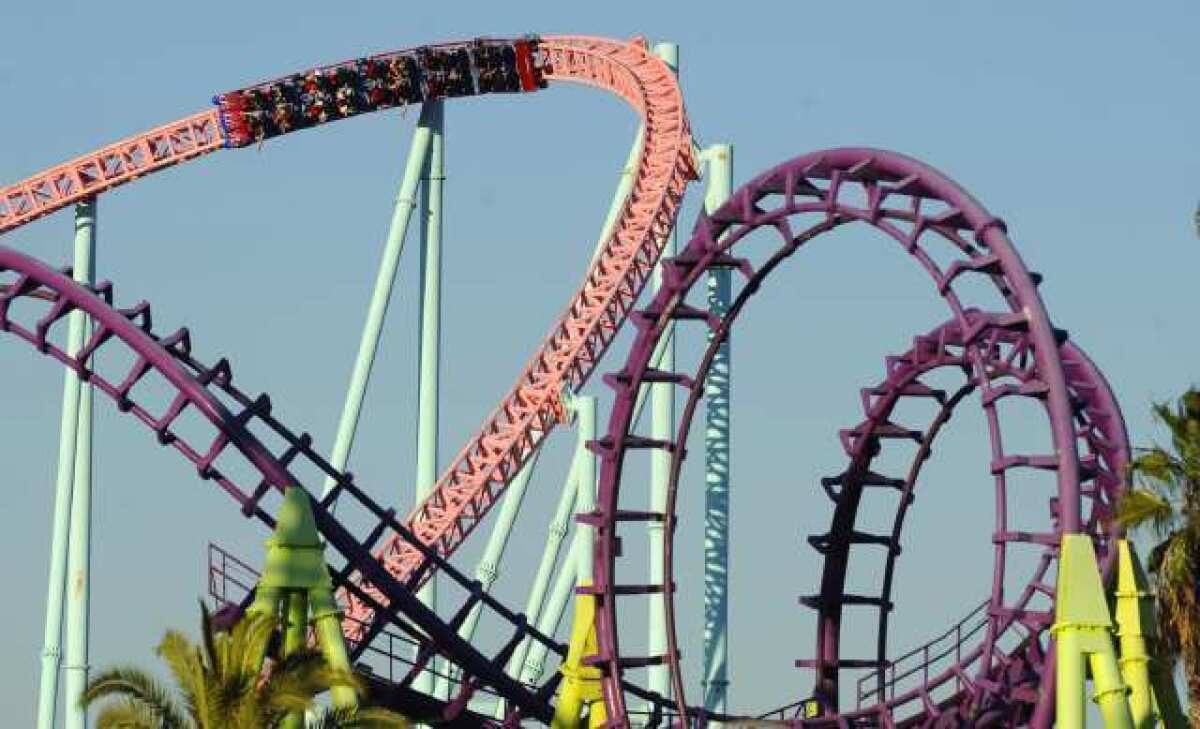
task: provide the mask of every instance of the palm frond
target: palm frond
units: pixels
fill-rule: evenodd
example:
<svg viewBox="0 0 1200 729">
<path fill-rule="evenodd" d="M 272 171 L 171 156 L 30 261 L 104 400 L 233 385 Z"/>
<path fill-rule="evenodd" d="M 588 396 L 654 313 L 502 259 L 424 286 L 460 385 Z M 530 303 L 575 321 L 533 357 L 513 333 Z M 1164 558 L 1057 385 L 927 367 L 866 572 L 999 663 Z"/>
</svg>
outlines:
<svg viewBox="0 0 1200 729">
<path fill-rule="evenodd" d="M 245 615 L 224 638 L 224 649 L 222 657 L 222 664 L 218 669 L 223 673 L 258 674 L 267 655 L 267 649 L 278 622 L 273 615 L 253 612 Z"/>
<path fill-rule="evenodd" d="M 334 685 L 345 685 L 353 680 L 338 672 L 332 671 L 319 653 L 305 651 L 299 654 L 289 656 L 276 666 L 269 681 L 261 688 L 260 693 L 264 706 L 290 711 L 307 709 L 316 696 L 328 690 Z"/>
<path fill-rule="evenodd" d="M 124 698 L 107 704 L 98 714 L 96 720 L 96 729 L 161 729 L 164 725 L 159 715 L 144 704 L 132 699 Z"/>
<path fill-rule="evenodd" d="M 1150 525 L 1158 535 L 1163 535 L 1170 528 L 1176 517 L 1175 509 L 1168 499 L 1152 490 L 1139 488 L 1126 491 L 1119 499 L 1116 506 L 1116 517 L 1119 523 L 1129 528 L 1137 528 Z"/>
<path fill-rule="evenodd" d="M 167 631 L 156 649 L 156 653 L 168 666 L 182 694 L 189 713 L 203 725 L 208 715 L 209 689 L 206 677 L 206 667 L 199 649 L 185 636 L 177 631 Z"/>
<path fill-rule="evenodd" d="M 111 697 L 120 697 L 143 705 L 161 717 L 161 724 L 164 729 L 175 729 L 190 726 L 179 706 L 164 686 L 147 673 L 139 669 L 127 666 L 110 668 L 97 674 L 89 681 L 80 701 L 81 706 L 86 707 L 101 699 Z"/>
<path fill-rule="evenodd" d="M 411 725 L 405 716 L 381 707 L 365 707 L 363 708 L 336 708 L 326 709 L 316 717 L 316 722 L 310 725 L 310 729 L 406 729 Z"/>
<path fill-rule="evenodd" d="M 218 664 L 215 636 L 216 631 L 214 627 L 212 616 L 202 599 L 200 602 L 201 614 L 201 642 L 206 658 L 208 665 L 215 666 Z"/>
</svg>

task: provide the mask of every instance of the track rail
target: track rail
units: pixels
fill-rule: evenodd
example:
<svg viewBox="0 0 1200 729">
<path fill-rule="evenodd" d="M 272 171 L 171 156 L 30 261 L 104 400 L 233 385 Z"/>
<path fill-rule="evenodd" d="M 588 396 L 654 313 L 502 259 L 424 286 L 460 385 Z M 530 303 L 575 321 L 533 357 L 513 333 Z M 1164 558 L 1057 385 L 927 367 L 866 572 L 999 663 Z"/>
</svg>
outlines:
<svg viewBox="0 0 1200 729">
<path fill-rule="evenodd" d="M 608 90 L 626 100 L 642 118 L 646 133 L 632 189 L 620 212 L 612 234 L 593 263 L 582 285 L 516 382 L 473 439 L 455 457 L 426 500 L 412 512 L 405 522 L 423 543 L 433 545 L 441 555 L 449 555 L 466 538 L 561 417 L 561 392 L 577 388 L 585 382 L 619 329 L 649 277 L 675 221 L 687 182 L 696 176 L 690 131 L 679 88 L 671 69 L 640 42 L 620 43 L 596 38 L 565 36 L 542 38 L 539 49 L 545 56 L 543 72 L 548 81 L 570 81 Z M 422 556 L 402 540 L 393 539 L 381 554 L 390 572 L 403 580 L 421 568 Z M 351 613 L 363 618 L 356 604 Z"/>
<path fill-rule="evenodd" d="M 585 276 L 584 281 L 508 393 L 445 470 L 427 498 L 404 521 L 404 526 L 443 557 L 449 556 L 476 527 L 511 480 L 561 418 L 561 393 L 584 383 L 611 342 L 650 275 L 674 222 L 687 183 L 697 175 L 691 136 L 680 89 L 670 68 L 647 49 L 644 41 L 621 42 L 582 36 L 552 36 L 535 39 L 536 71 L 546 81 L 580 83 L 607 91 L 625 100 L 640 117 L 646 131 L 632 190 L 622 207 L 613 232 Z M 245 100 L 268 85 L 217 96 L 220 107 L 110 146 L 0 190 L 0 235 L 80 200 L 106 192 L 145 175 L 226 147 L 251 142 Z M 419 584 L 435 573 L 422 551 L 398 533 L 389 534 L 377 552 L 389 573 L 402 582 L 417 574 Z M 348 609 L 356 624 L 372 624 L 371 611 L 364 602 L 351 596 Z"/>
<path fill-rule="evenodd" d="M 597 512 L 582 518 L 597 527 L 595 583 L 588 591 L 597 597 L 598 653 L 585 660 L 603 669 L 607 707 L 612 726 L 627 726 L 626 696 L 619 684 L 627 671 L 660 664 L 670 665 L 677 713 L 702 723 L 703 711 L 687 705 L 674 626 L 673 511 L 688 430 L 713 355 L 748 300 L 776 267 L 809 241 L 834 228 L 853 222 L 866 223 L 897 242 L 928 274 L 954 319 L 933 341 L 917 339 L 916 362 L 932 343 L 946 349 L 953 332 L 959 341 L 951 358 L 983 387 L 985 408 L 1008 396 L 1034 396 L 1046 414 L 1051 435 L 1049 455 L 994 452 L 990 469 L 1000 488 L 1006 473 L 1032 467 L 1053 472 L 1051 528 L 1034 536 L 1006 528 L 1003 506 L 999 506 L 995 574 L 1003 575 L 1006 545 L 1030 540 L 1051 550 L 1059 534 L 1089 529 L 1105 513 L 1103 497 L 1085 518 L 1080 503 L 1096 482 L 1119 488 L 1118 457 L 1108 464 L 1080 451 L 1079 402 L 1073 402 L 1068 372 L 1077 380 L 1083 377 L 1084 360 L 1063 348 L 1067 333 L 1053 327 L 1035 287 L 1041 278 L 1025 268 L 1005 232 L 1005 226 L 958 186 L 926 165 L 894 153 L 868 149 L 837 149 L 797 157 L 753 179 L 712 215 L 700 215 L 689 244 L 674 258 L 664 261 L 664 285 L 646 307 L 630 315 L 639 331 L 624 366 L 604 379 L 616 392 L 606 436 L 592 444 L 602 461 Z M 854 516 L 868 479 L 852 473 L 827 486 L 835 504 L 831 533 L 816 536 L 814 545 L 826 557 L 819 595 L 810 600 L 818 611 L 817 657 L 799 664 L 816 670 L 815 694 L 827 713 L 816 725 L 843 724 L 851 717 L 837 713 L 839 673 L 878 664 L 840 655 L 842 606 L 855 601 L 845 590 L 846 565 L 854 545 L 879 544 L 892 551 L 897 541 L 889 535 L 867 536 L 854 531 Z M 649 513 L 621 503 L 621 471 L 628 451 L 647 448 L 667 450 L 673 458 L 667 513 Z M 668 609 L 668 649 L 664 655 L 630 656 L 621 651 L 617 604 L 636 595 L 663 594 Z M 625 584 L 619 575 L 619 532 L 626 523 L 660 519 L 669 531 L 663 548 L 667 569 L 661 584 Z M 673 382 L 691 394 L 672 440 L 657 440 L 630 431 L 636 393 L 648 382 Z M 711 344 L 694 371 L 660 371 L 649 367 L 653 350 L 671 323 L 691 321 L 709 327 Z M 884 417 L 867 429 L 853 428 L 841 434 L 848 455 L 864 466 L 881 440 L 908 439 L 920 445 L 925 435 L 887 420 L 883 402 L 904 389 L 873 394 L 863 402 Z M 723 268 L 739 270 L 743 282 L 728 312 L 721 317 L 686 302 L 688 294 L 707 271 Z M 1109 420 L 1091 435 L 1123 439 L 1124 431 L 1108 391 L 1091 382 L 1096 414 Z M 1014 342 L 1001 356 L 1017 377 L 1030 377 L 1024 390 L 990 385 L 990 369 L 1003 342 Z M 1006 604 L 990 621 L 993 627 L 1033 618 Z M 760 227 L 779 236 L 777 247 L 740 245 Z M 962 285 L 970 278 L 991 283 L 996 293 L 979 300 L 979 288 Z M 1034 710 L 1034 725 L 1046 726 L 1049 715 L 1041 702 Z M 889 376 L 906 368 L 902 357 L 888 359 Z M 1043 560 L 1030 583 L 1037 590 L 1048 563 Z M 857 601 L 883 607 L 886 596 Z M 938 705 L 923 706 L 925 718 L 937 715 Z M 857 717 L 872 722 L 881 719 L 877 711 Z"/>
<path fill-rule="evenodd" d="M 1031 355 L 1028 333 L 993 327 L 978 331 L 970 341 L 955 321 L 916 339 L 908 352 L 887 358 L 885 379 L 861 392 L 864 420 L 840 435 L 852 461 L 842 473 L 821 480 L 823 489 L 836 506 L 854 499 L 854 510 L 837 512 L 828 532 L 810 537 L 809 544 L 826 556 L 826 570 L 833 569 L 830 551 L 854 551 L 867 559 L 874 552 L 883 556 L 883 581 L 878 594 L 848 594 L 844 591 L 801 598 L 803 605 L 815 609 L 877 609 L 877 647 L 875 660 L 862 662 L 877 678 L 876 703 L 846 715 L 850 719 L 887 715 L 895 723 L 926 715 L 939 718 L 943 701 L 956 697 L 960 711 L 999 709 L 1028 718 L 1034 707 L 1029 697 L 994 679 L 1018 658 L 1040 677 L 1048 678 L 1042 655 L 1031 655 L 1021 647 L 1043 638 L 1051 623 L 1055 590 L 1049 579 L 1055 561 L 1059 532 L 1030 532 L 1013 528 L 1009 498 L 1011 468 L 1046 467 L 1046 463 L 1006 455 L 1002 430 L 1004 403 L 1023 398 L 1039 402 L 1045 395 L 1044 382 Z M 982 633 L 969 632 L 974 644 L 959 642 L 949 647 L 926 644 L 898 660 L 924 655 L 899 676 L 909 688 L 897 692 L 896 665 L 886 654 L 896 564 L 905 520 L 915 499 L 918 478 L 944 425 L 967 396 L 978 391 L 988 424 L 992 457 L 988 465 L 995 484 L 994 569 Z M 1086 509 L 1082 529 L 1094 539 L 1106 568 L 1111 566 L 1112 552 L 1106 547 L 1120 529 L 1111 518 L 1111 508 L 1124 484 L 1120 477 L 1130 457 L 1122 417 L 1102 376 L 1077 346 L 1068 340 L 1059 347 L 1079 438 L 1082 442 L 1080 492 Z M 890 533 L 870 534 L 855 529 L 859 500 L 879 495 L 896 504 Z M 1035 569 L 1023 588 L 1007 595 L 1005 584 L 1008 552 L 1014 545 L 1040 552 Z M 894 416 L 902 401 L 931 400 L 938 405 L 930 423 L 922 428 L 899 427 Z M 906 476 L 892 477 L 873 465 L 898 446 L 913 449 Z M 933 389 L 921 379 L 943 368 L 966 373 L 965 384 L 952 392 Z M 1001 639 L 1023 652 L 1018 656 L 1001 647 Z M 1054 522 L 1054 499 L 1047 493 L 1048 513 Z"/>
<path fill-rule="evenodd" d="M 186 327 L 164 337 L 154 333 L 151 306 L 144 301 L 125 309 L 114 308 L 110 282 L 89 289 L 71 280 L 69 271 L 57 271 L 22 253 L 0 245 L 0 330 L 64 365 L 153 432 L 160 445 L 169 446 L 195 466 L 201 479 L 212 481 L 238 503 L 242 514 L 274 528 L 272 513 L 284 488 L 301 484 L 291 470 L 302 466 L 336 480 L 334 489 L 321 501 L 310 499 L 316 523 L 330 549 L 326 550 L 334 582 L 422 648 L 411 670 L 394 688 L 403 695 L 434 654 L 447 657 L 463 673 L 444 719 L 454 719 L 478 688 L 489 687 L 508 701 L 516 716 L 548 721 L 555 679 L 540 687 L 526 687 L 504 674 L 503 666 L 517 645 L 526 639 L 543 643 L 551 653 L 562 656 L 566 648 L 527 625 L 525 620 L 482 591 L 481 587 L 420 542 L 398 521 L 393 510 L 378 506 L 347 475 L 337 472 L 315 451 L 308 433 L 295 434 L 275 418 L 269 395 L 249 396 L 234 385 L 233 368 L 225 358 L 207 366 L 193 355 L 193 337 Z M 411 540 L 466 598 L 451 621 L 444 621 L 416 599 L 413 584 L 397 580 L 369 553 L 387 531 Z M 458 623 L 477 606 L 507 625 L 511 637 L 494 653 L 483 653 L 457 635 Z M 71 355 L 62 348 L 69 313 L 82 311 L 93 323 L 94 332 L 80 352 Z M 367 515 L 374 525 L 360 541 L 332 516 L 333 505 Z M 105 362 L 119 362 L 115 373 L 101 372 L 93 365 L 99 352 Z M 352 657 L 367 649 L 372 634 L 352 646 Z M 188 413 L 198 413 L 203 430 Z M 238 472 L 256 474 L 254 482 Z M 272 449 L 256 433 L 270 438 Z M 370 583 L 369 593 L 359 585 Z"/>
</svg>

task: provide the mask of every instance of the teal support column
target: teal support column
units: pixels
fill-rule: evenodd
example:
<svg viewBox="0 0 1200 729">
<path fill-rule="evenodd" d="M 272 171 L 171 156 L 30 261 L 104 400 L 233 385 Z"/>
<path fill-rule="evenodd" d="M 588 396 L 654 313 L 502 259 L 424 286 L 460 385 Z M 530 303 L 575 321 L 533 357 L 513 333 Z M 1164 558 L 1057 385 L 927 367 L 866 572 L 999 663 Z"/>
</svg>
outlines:
<svg viewBox="0 0 1200 729">
<path fill-rule="evenodd" d="M 576 473 L 583 445 L 581 441 L 576 449 L 571 468 L 560 493 L 560 497 L 549 525 L 546 541 L 533 582 L 530 588 L 525 606 L 524 613 L 531 624 L 537 625 L 540 618 L 562 545 L 569 528 L 572 511 L 576 502 L 577 482 Z M 529 646 L 527 639 L 520 644 L 506 666 L 506 672 L 511 676 L 519 678 Z M 500 702 L 500 709 L 504 702 Z"/>
<path fill-rule="evenodd" d="M 86 729 L 88 711 L 79 705 L 78 699 L 85 692 L 88 678 L 90 610 L 90 585 L 93 389 L 79 382 L 79 409 L 76 436 L 68 552 L 68 570 L 66 644 L 64 671 L 66 691 L 66 729 Z M 95 280 L 94 261 L 96 242 L 96 204 L 93 200 L 79 205 L 74 257 L 74 279 L 90 285 Z M 91 322 L 85 315 L 75 312 L 81 319 L 81 342 L 86 342 L 91 333 Z"/>
<path fill-rule="evenodd" d="M 433 114 L 440 116 L 440 104 L 430 103 L 422 106 L 420 118 L 412 139 L 403 176 L 397 197 L 350 381 L 330 458 L 331 466 L 340 471 L 344 471 L 348 462 L 369 380 L 412 213 L 415 207 L 417 186 L 426 163 L 432 136 L 430 121 Z M 331 491 L 335 482 L 328 478 L 324 485 L 323 495 Z"/>
<path fill-rule="evenodd" d="M 579 443 L 584 446 L 578 457 L 576 472 L 577 489 L 576 502 L 576 514 L 584 514 L 594 512 L 596 508 L 597 460 L 595 453 L 586 448 L 586 444 L 596 438 L 596 398 L 592 396 L 577 396 L 572 402 L 577 426 Z M 591 584 L 593 580 L 593 559 L 595 527 L 585 524 L 576 524 L 576 535 L 572 547 L 572 556 L 577 563 L 576 583 L 582 585 Z"/>
<path fill-rule="evenodd" d="M 499 512 L 483 554 L 476 566 L 475 576 L 484 591 L 489 591 L 499 576 L 502 557 L 540 452 L 536 451 L 510 484 L 501 498 Z M 473 639 L 483 608 L 482 604 L 476 604 L 459 629 L 459 635 L 469 642 Z M 460 672 L 456 669 L 450 669 L 436 678 L 434 694 L 438 696 L 448 696 L 450 679 L 458 676 Z"/>
<path fill-rule="evenodd" d="M 415 496 L 416 503 L 423 501 L 433 489 L 437 476 L 438 453 L 440 336 L 441 296 L 442 193 L 444 177 L 444 126 L 442 101 L 429 103 L 430 111 L 427 121 L 431 134 L 430 149 L 421 187 L 422 229 L 421 265 L 422 285 L 419 315 L 420 324 L 419 347 Z M 437 610 L 436 578 L 428 581 L 417 595 L 422 602 Z M 434 671 L 425 671 L 415 680 L 413 686 L 418 691 L 431 693 L 434 686 Z M 430 668 L 437 670 L 438 660 L 430 661 Z"/>
<path fill-rule="evenodd" d="M 670 441 L 674 436 L 674 383 L 657 383 L 651 386 L 651 438 Z M 650 511 L 663 513 L 666 509 L 671 454 L 658 448 L 651 453 Z M 667 651 L 665 600 L 662 594 L 649 594 L 648 635 L 647 651 L 649 655 L 664 655 Z M 649 583 L 660 584 L 665 576 L 664 557 L 664 522 L 650 520 L 647 524 L 649 547 Z M 670 695 L 670 675 L 667 665 L 655 665 L 648 669 L 648 688 L 664 696 Z M 653 48 L 656 53 L 678 74 L 679 48 L 675 43 L 659 43 Z M 673 372 L 675 363 L 673 323 L 666 336 L 670 339 L 664 346 L 658 368 Z M 673 257 L 677 249 L 676 232 L 672 231 L 664 245 L 662 258 Z M 654 269 L 653 288 L 656 293 L 662 285 L 662 265 Z"/>
<path fill-rule="evenodd" d="M 572 542 L 571 548 L 558 574 L 546 604 L 537 622 L 537 629 L 545 635 L 554 635 L 560 624 L 563 615 L 577 584 L 577 576 L 578 561 L 574 556 L 576 552 L 575 546 L 579 541 L 578 532 Z M 531 683 L 539 681 L 543 675 L 547 648 L 543 643 L 531 643 L 521 667 L 520 682 Z"/>
<path fill-rule="evenodd" d="M 727 337 L 715 354 L 705 385 L 705 494 L 704 537 L 704 633 L 702 688 L 706 710 L 722 713 L 726 711 L 727 690 L 729 565 L 730 409 L 731 360 L 730 342 Z M 728 200 L 732 192 L 732 146 L 720 143 L 705 150 L 701 161 L 707 163 L 705 210 L 710 213 Z M 730 270 L 709 271 L 706 286 L 708 310 L 715 315 L 723 318 L 729 310 L 731 291 Z"/>
<path fill-rule="evenodd" d="M 70 534 L 72 527 L 84 518 L 85 510 L 90 519 L 90 505 L 84 502 L 79 509 L 72 509 L 72 494 L 76 485 L 75 469 L 80 457 L 78 442 L 83 392 L 88 394 L 88 429 L 84 436 L 89 442 L 86 460 L 90 470 L 90 388 L 83 387 L 75 372 L 68 370 L 64 377 L 63 400 L 49 570 L 49 579 L 37 718 L 37 729 L 53 729 L 56 721 L 61 644 Z M 96 204 L 94 199 L 77 204 L 74 245 L 74 273 L 76 280 L 90 283 L 95 242 Z M 74 649 L 70 657 L 83 667 L 83 678 L 86 682 L 86 662 L 87 570 L 84 564 L 81 601 L 72 603 L 72 618 L 82 614 L 84 626 L 82 632 L 77 629 L 72 633 Z M 69 354 L 77 352 L 83 347 L 87 318 L 83 313 L 76 311 L 69 315 L 66 349 Z M 86 717 L 74 708 L 78 693 L 71 692 L 77 682 L 68 679 L 68 721 L 83 721 Z M 86 543 L 82 552 L 75 551 L 72 567 L 80 566 L 79 559 L 86 556 Z M 77 659 L 82 646 L 82 663 Z"/>
<path fill-rule="evenodd" d="M 571 406 L 577 425 L 577 445 L 570 474 L 564 487 L 550 527 L 549 540 L 543 554 L 525 610 L 526 617 L 544 634 L 552 635 L 556 632 L 574 589 L 579 582 L 579 568 L 586 555 L 586 575 L 591 576 L 591 529 L 578 524 L 549 596 L 545 598 L 561 543 L 568 529 L 572 507 L 576 514 L 594 510 L 596 494 L 596 455 L 586 448 L 586 443 L 595 438 L 595 397 L 581 396 L 573 399 Z M 535 681 L 543 675 L 546 652 L 545 645 L 524 641 L 514 653 L 506 668 L 508 673 L 523 681 Z M 505 710 L 504 703 L 499 701 L 494 714 L 498 718 L 502 718 Z"/>
<path fill-rule="evenodd" d="M 598 240 L 593 253 L 593 260 L 599 255 L 615 228 L 620 213 L 633 187 L 637 172 L 638 164 L 644 143 L 644 127 L 639 126 L 635 139 L 619 177 L 617 188 L 612 199 Z"/>
</svg>

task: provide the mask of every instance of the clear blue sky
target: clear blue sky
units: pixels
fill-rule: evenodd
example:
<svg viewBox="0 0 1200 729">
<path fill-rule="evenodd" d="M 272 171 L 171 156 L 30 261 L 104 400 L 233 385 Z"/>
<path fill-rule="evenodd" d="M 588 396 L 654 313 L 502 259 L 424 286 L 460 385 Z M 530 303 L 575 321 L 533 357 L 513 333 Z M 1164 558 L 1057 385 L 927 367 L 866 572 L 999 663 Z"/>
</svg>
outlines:
<svg viewBox="0 0 1200 729">
<path fill-rule="evenodd" d="M 1042 289 L 1052 315 L 1098 361 L 1120 396 L 1135 442 L 1153 439 L 1147 405 L 1195 382 L 1199 358 L 1191 295 L 1200 252 L 1191 221 L 1199 190 L 1196 4 L 1084 2 L 742 3 L 711 11 L 702 3 L 248 3 L 228 5 L 8 3 L 0 10 L 1 180 L 11 181 L 128 134 L 206 108 L 211 94 L 301 68 L 385 50 L 477 35 L 572 32 L 679 42 L 686 101 L 698 139 L 734 143 L 738 181 L 799 153 L 843 144 L 887 147 L 918 157 L 950 174 L 1005 220 L 1026 262 L 1047 276 Z M 121 190 L 101 200 L 100 276 L 114 279 L 121 302 L 150 299 L 163 329 L 187 323 L 203 357 L 229 356 L 244 387 L 271 392 L 282 418 L 329 447 L 415 113 L 388 112 L 251 149 L 222 153 Z M 855 422 L 859 388 L 881 375 L 883 359 L 946 315 L 909 261 L 865 230 L 821 243 L 796 259 L 754 306 L 735 338 L 732 704 L 767 708 L 809 690 L 809 679 L 790 664 L 811 651 L 813 620 L 794 600 L 815 590 L 817 563 L 803 539 L 829 518 L 816 481 L 840 466 L 835 430 Z M 594 91 L 566 88 L 524 98 L 468 100 L 449 104 L 442 458 L 451 457 L 506 388 L 579 281 L 636 124 L 622 104 Z M 205 542 L 215 538 L 253 557 L 264 535 L 178 459 L 106 404 L 98 407 L 92 664 L 151 660 L 150 649 L 166 626 L 193 627 Z M 32 715 L 41 635 L 62 371 L 11 341 L 0 353 L 7 379 L 0 428 L 5 463 L 5 660 L 0 666 L 0 700 L 15 718 Z M 983 597 L 989 578 L 991 495 L 979 409 L 971 407 L 949 427 L 905 536 L 893 645 L 900 649 L 928 637 Z M 379 497 L 411 506 L 416 246 L 409 244 L 352 469 Z M 570 444 L 562 433 L 551 442 L 498 592 L 521 603 Z M 683 503 L 684 652 L 698 658 L 698 502 Z M 59 214 L 2 241 L 57 263 L 69 256 L 71 220 Z M 701 190 L 695 187 L 682 218 L 687 231 Z M 480 538 L 460 559 L 472 567 Z"/>
</svg>

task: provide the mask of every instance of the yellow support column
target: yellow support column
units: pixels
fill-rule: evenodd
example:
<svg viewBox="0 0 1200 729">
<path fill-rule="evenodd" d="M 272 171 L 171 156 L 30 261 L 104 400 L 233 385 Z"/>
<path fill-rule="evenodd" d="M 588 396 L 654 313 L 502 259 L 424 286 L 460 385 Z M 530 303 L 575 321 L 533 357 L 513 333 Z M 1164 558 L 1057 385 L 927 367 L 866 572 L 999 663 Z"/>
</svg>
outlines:
<svg viewBox="0 0 1200 729">
<path fill-rule="evenodd" d="M 1129 691 L 1122 680 L 1112 639 L 1112 622 L 1102 581 L 1090 537 L 1084 534 L 1065 534 L 1062 539 L 1055 611 L 1056 620 L 1052 633 L 1057 643 L 1057 726 L 1061 729 L 1082 729 L 1085 725 L 1084 698 L 1086 687 L 1085 664 L 1091 667 L 1094 689 L 1093 699 L 1099 707 L 1106 729 L 1135 729 L 1126 696 Z"/>
<path fill-rule="evenodd" d="M 1160 662 L 1154 660 L 1151 651 L 1152 642 L 1157 633 L 1156 618 L 1152 593 L 1149 588 L 1149 583 L 1133 545 L 1127 539 L 1118 541 L 1118 573 L 1115 597 L 1115 610 L 1120 649 L 1120 668 L 1125 682 L 1131 689 L 1129 701 L 1135 729 L 1148 729 L 1161 721 L 1167 729 L 1182 729 L 1188 723 L 1182 711 L 1173 681 L 1168 674 L 1165 682 L 1155 680 L 1162 672 Z"/>
<path fill-rule="evenodd" d="M 554 716 L 551 725 L 552 729 L 581 729 L 583 709 L 588 708 L 589 728 L 596 729 L 603 726 L 607 720 L 601 684 L 601 668 L 584 665 L 583 659 L 587 656 L 596 654 L 598 650 L 594 626 L 595 606 L 595 596 L 577 594 L 571 636 L 566 659 L 560 669 L 563 679 L 559 687 Z M 580 585 L 586 586 L 589 582 Z"/>
<path fill-rule="evenodd" d="M 1119 664 L 1124 682 L 1130 687 L 1129 704 L 1135 729 L 1148 729 L 1156 724 L 1157 718 L 1154 708 L 1149 669 L 1150 657 L 1147 647 L 1147 638 L 1154 634 L 1150 603 L 1152 595 L 1145 587 L 1144 575 L 1140 585 L 1138 578 L 1141 571 L 1132 552 L 1132 546 L 1126 539 L 1118 540 L 1118 572 L 1115 599 L 1115 612 L 1120 652 Z"/>
</svg>

